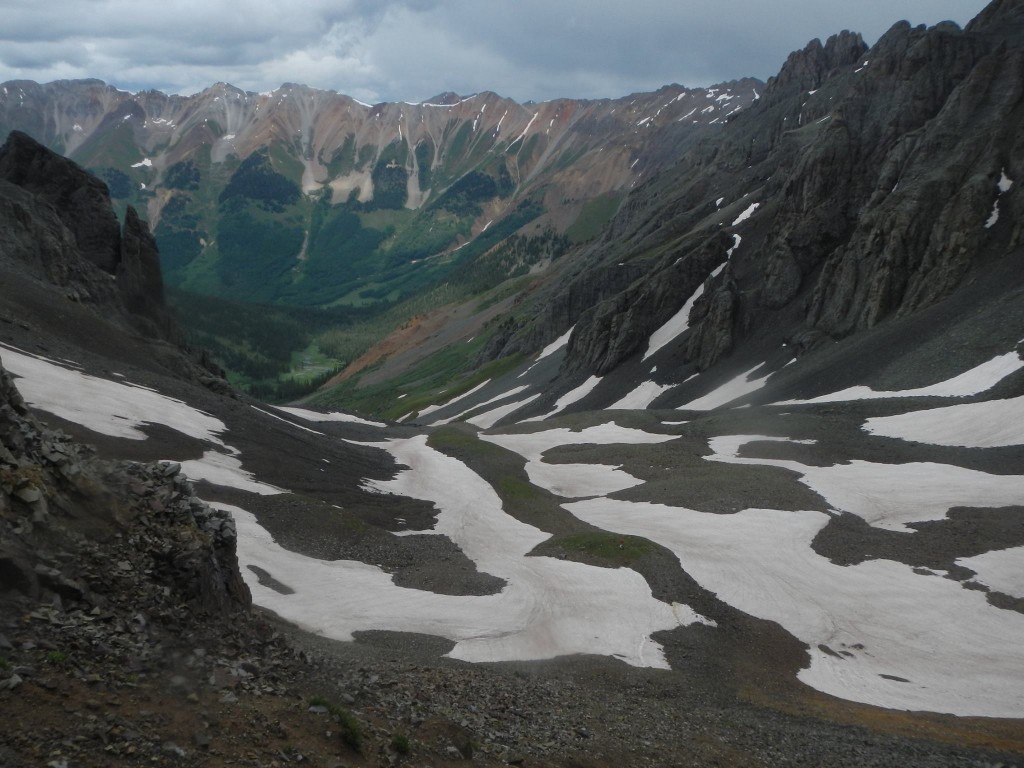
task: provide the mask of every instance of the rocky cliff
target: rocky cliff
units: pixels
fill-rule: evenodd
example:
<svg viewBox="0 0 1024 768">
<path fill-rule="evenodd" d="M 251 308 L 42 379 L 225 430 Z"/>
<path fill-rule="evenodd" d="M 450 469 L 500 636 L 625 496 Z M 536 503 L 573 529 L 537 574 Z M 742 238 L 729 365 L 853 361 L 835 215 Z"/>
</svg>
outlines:
<svg viewBox="0 0 1024 768">
<path fill-rule="evenodd" d="M 249 605 L 248 591 L 240 577 L 235 552 L 235 528 L 229 514 L 214 510 L 196 498 L 177 464 L 147 464 L 101 461 L 90 449 L 39 423 L 29 412 L 8 373 L 0 366 L 0 563 L 0 600 L 7 604 L 20 600 L 57 602 L 69 609 L 76 606 L 86 611 L 127 602 L 144 605 L 147 615 L 162 622 L 167 632 L 191 610 L 223 614 Z"/>
<path fill-rule="evenodd" d="M 175 338 L 177 333 L 166 307 L 158 253 L 154 239 L 133 208 L 128 208 L 123 229 L 115 215 L 106 184 L 71 161 L 56 154 L 25 134 L 13 131 L 0 149 L 0 255 L 4 268 L 22 271 L 60 287 L 68 298 L 95 305 L 108 316 L 116 315 L 146 331 L 162 338 Z"/>
<path fill-rule="evenodd" d="M 703 294 L 691 304 L 688 333 L 680 338 L 684 360 L 704 370 L 743 345 L 771 334 L 803 351 L 829 339 L 837 339 L 938 302 L 988 264 L 1010 258 L 1021 243 L 1021 198 L 1016 182 L 1024 173 L 1024 37 L 1021 33 L 1023 10 L 1016 2 L 994 2 L 964 30 L 949 22 L 929 28 L 897 23 L 868 51 L 857 34 L 843 33 L 794 53 L 751 108 L 731 118 L 721 134 L 690 150 L 676 166 L 633 190 L 600 242 L 591 247 L 586 267 L 548 298 L 539 318 L 520 322 L 492 352 L 497 355 L 550 340 L 576 322 L 562 373 L 576 379 L 585 372 L 606 373 L 644 348 L 651 332 L 673 316 L 704 283 Z M 573 300 L 577 295 L 601 302 L 593 307 Z"/>
</svg>

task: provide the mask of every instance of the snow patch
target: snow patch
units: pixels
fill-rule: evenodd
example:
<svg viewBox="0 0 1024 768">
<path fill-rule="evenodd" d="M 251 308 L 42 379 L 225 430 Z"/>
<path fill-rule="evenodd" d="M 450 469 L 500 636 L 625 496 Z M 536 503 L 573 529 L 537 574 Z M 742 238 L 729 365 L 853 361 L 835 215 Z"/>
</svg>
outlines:
<svg viewBox="0 0 1024 768">
<path fill-rule="evenodd" d="M 788 442 L 785 438 L 750 435 L 728 435 L 713 438 L 708 442 L 714 452 L 707 460 L 725 463 L 779 467 L 798 473 L 800 482 L 823 497 L 830 507 L 857 515 L 876 528 L 912 533 L 909 523 L 944 520 L 952 507 L 999 507 L 1024 504 L 1024 475 L 995 475 L 951 465 L 923 462 L 884 464 L 858 460 L 834 466 L 814 466 L 787 459 L 744 458 L 739 456 L 740 450 L 749 443 L 761 441 Z"/>
<path fill-rule="evenodd" d="M 288 492 L 284 490 L 255 480 L 252 474 L 242 469 L 240 459 L 219 451 L 207 450 L 201 459 L 180 462 L 182 471 L 191 481 L 205 481 L 216 485 L 263 495 L 275 495 Z"/>
<path fill-rule="evenodd" d="M 540 421 L 548 418 L 560 412 L 570 405 L 582 399 L 592 392 L 601 381 L 601 377 L 597 376 L 592 376 L 575 388 L 561 396 L 556 402 L 552 410 L 542 416 L 534 417 L 522 420 L 522 423 Z"/>
<path fill-rule="evenodd" d="M 955 581 L 917 573 L 908 565 L 875 559 L 849 566 L 838 566 L 813 551 L 812 540 L 831 518 L 822 512 L 749 509 L 730 515 L 708 514 L 680 507 L 596 498 L 562 505 L 586 523 L 620 534 L 646 537 L 674 551 L 686 573 L 724 602 L 755 617 L 776 622 L 808 646 L 810 665 L 799 672 L 798 678 L 815 689 L 845 699 L 892 709 L 937 711 L 960 715 L 1019 718 L 1024 710 L 1024 615 L 991 607 L 981 592 L 964 589 Z"/>
<path fill-rule="evenodd" d="M 311 422 L 339 422 L 359 424 L 383 428 L 387 425 L 381 422 L 370 421 L 347 413 L 335 412 L 323 413 L 296 407 L 290 407 L 278 406 L 278 410 L 285 412 Z"/>
<path fill-rule="evenodd" d="M 654 599 L 644 578 L 630 569 L 606 569 L 548 557 L 525 557 L 550 535 L 507 515 L 494 489 L 462 463 L 428 447 L 424 436 L 381 444 L 405 469 L 390 481 L 367 481 L 366 487 L 382 493 L 409 496 L 433 503 L 440 510 L 433 533 L 448 536 L 482 571 L 506 580 L 507 585 L 499 594 L 484 596 L 450 596 L 396 586 L 380 568 L 353 561 L 316 559 L 285 550 L 243 509 L 218 504 L 233 513 L 239 533 L 238 557 L 255 602 L 306 629 L 339 640 L 352 640 L 354 632 L 372 630 L 416 632 L 443 636 L 457 643 L 449 656 L 466 661 L 485 662 L 540 659 L 579 653 L 610 655 L 636 666 L 668 668 L 661 646 L 650 638 L 651 633 L 706 620 L 682 604 L 669 604 Z M 295 591 L 285 596 L 258 583 L 248 566 L 258 566 Z"/>
<path fill-rule="evenodd" d="M 760 207 L 760 203 L 756 202 L 753 203 L 746 209 L 734 220 L 730 226 L 736 226 L 750 218 L 756 211 Z"/>
<path fill-rule="evenodd" d="M 646 409 L 656 399 L 675 385 L 670 384 L 660 385 L 650 380 L 642 383 L 635 389 L 608 407 L 609 410 L 620 409 Z"/>
<path fill-rule="evenodd" d="M 460 402 L 474 394 L 489 384 L 492 379 L 487 379 L 464 393 L 449 400 L 443 403 L 431 405 L 424 408 L 420 411 L 417 418 L 423 418 L 441 409 Z"/>
<path fill-rule="evenodd" d="M 978 394 L 992 387 L 1004 378 L 1024 367 L 1024 363 L 1015 352 L 1010 352 L 983 363 L 953 378 L 924 387 L 909 390 L 891 391 L 877 391 L 865 386 L 855 386 L 836 392 L 809 399 L 780 401 L 775 405 L 788 405 L 826 403 L 854 400 L 936 396 L 934 397 L 964 397 Z"/>
<path fill-rule="evenodd" d="M 936 445 L 981 448 L 1001 447 L 1024 444 L 1024 396 L 1013 398 L 919 410 L 897 415 L 869 418 L 862 428 L 874 435 Z"/>
<path fill-rule="evenodd" d="M 1024 598 L 1024 546 L 1006 549 L 996 550 L 972 557 L 957 559 L 956 564 L 974 571 L 977 575 L 975 579 L 991 589 L 1018 598 Z"/>
<path fill-rule="evenodd" d="M 99 378 L 49 362 L 39 357 L 14 350 L 4 345 L 1 357 L 5 368 L 19 378 L 16 384 L 26 402 L 32 406 L 105 435 L 132 440 L 144 440 L 148 438 L 140 428 L 147 424 L 158 423 L 187 435 L 223 446 L 220 436 L 227 429 L 223 422 L 178 400 L 130 383 Z"/>
<path fill-rule="evenodd" d="M 677 408 L 681 410 L 712 410 L 758 390 L 764 387 L 771 374 L 767 374 L 760 378 L 749 378 L 753 372 L 763 367 L 763 362 L 730 380 L 711 392 Z"/>
</svg>

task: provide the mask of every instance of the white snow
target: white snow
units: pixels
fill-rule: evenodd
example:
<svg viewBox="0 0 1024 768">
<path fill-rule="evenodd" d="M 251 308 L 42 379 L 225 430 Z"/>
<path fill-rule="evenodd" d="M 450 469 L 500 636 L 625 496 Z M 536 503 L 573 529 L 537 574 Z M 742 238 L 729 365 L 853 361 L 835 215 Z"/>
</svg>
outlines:
<svg viewBox="0 0 1024 768">
<path fill-rule="evenodd" d="M 635 666 L 668 667 L 660 646 L 650 638 L 651 633 L 704 620 L 684 605 L 655 601 L 645 580 L 633 570 L 598 568 L 548 557 L 525 557 L 549 535 L 506 515 L 493 488 L 460 462 L 428 447 L 424 436 L 383 444 L 400 465 L 410 466 L 391 481 L 370 481 L 367 485 L 380 492 L 410 496 L 434 503 L 440 511 L 434 533 L 448 536 L 483 571 L 507 580 L 507 585 L 499 594 L 486 596 L 450 596 L 396 586 L 382 569 L 354 561 L 322 561 L 284 550 L 245 510 L 220 504 L 234 514 L 239 533 L 238 557 L 256 603 L 305 628 L 338 640 L 351 640 L 354 632 L 377 629 L 435 634 L 456 641 L 450 657 L 477 662 L 540 659 L 578 653 L 611 655 Z M 263 569 L 296 592 L 286 596 L 259 584 L 247 567 L 251 564 Z"/>
<path fill-rule="evenodd" d="M 539 116 L 539 112 L 535 113 L 528 123 L 521 134 L 509 144 L 509 148 L 510 147 L 517 142 L 523 139 L 526 135 L 533 123 L 537 118 Z"/>
<path fill-rule="evenodd" d="M 1019 598 L 1024 598 L 1024 546 L 1006 549 L 997 550 L 971 557 L 957 559 L 956 564 L 974 571 L 977 575 L 973 580 L 981 583 L 995 591 Z"/>
<path fill-rule="evenodd" d="M 201 459 L 181 462 L 182 471 L 190 480 L 197 481 L 203 480 L 213 484 L 263 495 L 274 495 L 288 492 L 284 490 L 255 480 L 252 474 L 242 469 L 241 462 L 238 458 L 219 451 L 207 450 Z"/>
<path fill-rule="evenodd" d="M 984 226 L 988 230 L 997 223 L 999 219 L 999 203 L 997 199 L 993 205 L 992 211 Z"/>
<path fill-rule="evenodd" d="M 535 360 L 537 361 L 542 360 L 567 345 L 575 326 L 572 326 L 562 335 L 545 347 Z"/>
<path fill-rule="evenodd" d="M 266 410 L 253 405 L 252 408 L 257 411 L 277 420 L 296 428 L 309 433 L 319 435 L 325 435 L 323 433 L 295 423 L 278 415 Z"/>
<path fill-rule="evenodd" d="M 734 242 L 732 246 L 728 249 L 727 254 L 727 258 L 731 258 L 733 254 L 740 245 L 742 241 L 742 237 L 738 234 L 734 234 L 733 237 Z"/>
<path fill-rule="evenodd" d="M 222 140 L 226 141 L 230 141 L 236 138 L 236 134 L 230 133 L 232 134 L 227 134 L 222 137 Z"/>
<path fill-rule="evenodd" d="M 688 403 L 677 408 L 681 410 L 712 410 L 758 390 L 764 387 L 771 373 L 759 378 L 750 379 L 750 375 L 763 366 L 763 362 L 758 365 L 728 381 L 716 389 Z"/>
<path fill-rule="evenodd" d="M 528 389 L 530 385 L 523 385 L 498 394 L 483 402 L 470 406 L 454 416 L 434 422 L 438 426 L 445 425 L 461 419 L 465 414 L 488 406 L 499 401 L 512 397 Z M 469 420 L 471 424 L 476 422 Z M 480 414 L 481 417 L 487 414 Z"/>
<path fill-rule="evenodd" d="M 441 409 L 459 402 L 469 397 L 477 392 L 490 383 L 492 379 L 488 379 L 462 394 L 443 403 L 427 406 L 420 411 L 417 418 L 421 419 Z"/>
<path fill-rule="evenodd" d="M 852 566 L 837 566 L 814 552 L 810 544 L 830 518 L 822 512 L 749 509 L 730 515 L 709 514 L 679 507 L 596 498 L 562 505 L 583 521 L 615 533 L 646 537 L 673 550 L 687 574 L 720 599 L 753 616 L 775 622 L 809 646 L 810 665 L 799 672 L 799 679 L 813 688 L 838 697 L 887 708 L 944 712 L 962 716 L 1022 717 L 1024 705 L 1024 615 L 990 606 L 981 592 L 963 589 L 957 582 L 932 575 L 918 575 L 908 565 L 875 559 Z"/>
<path fill-rule="evenodd" d="M 506 416 L 540 397 L 541 393 L 539 393 L 522 400 L 512 402 L 498 407 L 490 411 L 472 417 L 466 420 L 482 429 L 488 429 L 494 425 L 498 421 Z M 519 391 L 519 389 L 513 391 Z"/>
<path fill-rule="evenodd" d="M 339 422 L 352 423 L 378 427 L 384 427 L 387 425 L 381 422 L 370 421 L 347 413 L 336 412 L 322 413 L 296 407 L 292 407 L 276 406 L 278 410 L 285 412 L 311 422 Z"/>
<path fill-rule="evenodd" d="M 536 363 L 553 354 L 567 345 L 575 326 L 573 326 L 562 335 L 545 347 L 534 361 Z"/>
<path fill-rule="evenodd" d="M 760 207 L 760 203 L 756 202 L 753 203 L 746 209 L 734 220 L 730 226 L 736 226 L 750 218 L 754 213 Z"/>
<path fill-rule="evenodd" d="M 936 445 L 981 448 L 999 447 L 1024 444 L 1024 396 L 1014 398 L 964 404 L 921 410 L 890 416 L 869 418 L 862 427 L 871 434 Z"/>
<path fill-rule="evenodd" d="M 721 197 L 716 200 L 715 205 L 716 203 L 716 208 L 720 207 L 725 198 Z"/>
<path fill-rule="evenodd" d="M 695 302 L 703 295 L 706 279 L 695 290 L 680 309 L 662 326 L 651 335 L 648 344 L 648 348 L 641 360 L 646 360 L 679 336 L 689 328 L 689 315 Z M 709 278 L 716 277 L 724 268 L 724 263 L 717 267 L 710 273 Z"/>
<path fill-rule="evenodd" d="M 19 377 L 16 384 L 26 402 L 32 406 L 105 435 L 134 440 L 143 440 L 147 437 L 140 427 L 150 423 L 158 423 L 195 438 L 223 445 L 219 435 L 227 429 L 223 422 L 178 400 L 130 383 L 99 378 L 49 362 L 33 355 L 16 351 L 5 346 L 0 357 L 8 371 Z"/>
<path fill-rule="evenodd" d="M 651 381 L 645 381 L 632 391 L 611 405 L 606 409 L 645 409 L 664 392 L 672 388 L 673 384 L 661 385 Z"/>
<path fill-rule="evenodd" d="M 650 433 L 618 426 L 613 421 L 577 432 L 562 428 L 524 434 L 480 434 L 480 438 L 517 453 L 527 460 L 526 471 L 531 483 L 566 498 L 580 498 L 604 495 L 638 485 L 644 482 L 616 467 L 605 465 L 548 463 L 543 461 L 544 452 L 553 448 L 566 445 L 650 444 L 670 441 L 678 436 Z"/>
<path fill-rule="evenodd" d="M 809 399 L 780 401 L 775 405 L 787 405 L 825 403 L 855 400 L 936 396 L 940 397 L 964 397 L 978 394 L 990 388 L 1007 376 L 1024 367 L 1024 363 L 1014 351 L 994 358 L 950 379 L 931 385 L 914 389 L 894 391 L 877 391 L 865 386 L 855 386 L 836 392 Z"/>
<path fill-rule="evenodd" d="M 144 158 L 143 160 L 137 163 L 131 165 L 132 168 L 145 167 L 152 167 L 153 164 L 151 158 Z"/>
<path fill-rule="evenodd" d="M 553 409 L 543 416 L 535 417 L 524 419 L 522 423 L 543 420 L 560 412 L 570 405 L 586 397 L 601 382 L 601 377 L 597 376 L 592 376 L 575 388 L 561 396 L 554 405 Z"/>
<path fill-rule="evenodd" d="M 1008 177 L 1004 168 L 1001 172 L 1001 176 L 997 184 L 1000 194 L 1009 191 L 1015 182 Z"/>
<path fill-rule="evenodd" d="M 748 443 L 762 441 L 787 442 L 785 438 L 751 435 L 726 435 L 709 440 L 713 453 L 707 460 L 726 463 L 780 467 L 800 474 L 799 481 L 823 497 L 830 507 L 857 515 L 873 526 L 887 530 L 911 532 L 908 523 L 943 520 L 952 507 L 999 507 L 1024 504 L 1024 475 L 994 475 L 953 465 L 924 462 L 885 464 L 856 460 L 833 466 L 816 466 L 785 459 L 743 458 L 737 454 Z"/>
</svg>

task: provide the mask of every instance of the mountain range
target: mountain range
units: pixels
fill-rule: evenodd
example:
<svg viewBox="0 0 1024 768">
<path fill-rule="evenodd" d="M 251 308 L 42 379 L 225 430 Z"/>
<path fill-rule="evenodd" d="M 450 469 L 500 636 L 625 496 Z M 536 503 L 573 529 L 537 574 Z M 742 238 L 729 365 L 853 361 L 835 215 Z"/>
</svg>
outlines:
<svg viewBox="0 0 1024 768">
<path fill-rule="evenodd" d="M 396 764 L 408 754 L 433 763 L 576 765 L 636 764 L 995 765 L 1024 755 L 1021 638 L 1024 633 L 1024 278 L 1020 180 L 1024 175 L 1024 7 L 995 0 L 968 27 L 895 25 L 873 46 L 847 31 L 793 53 L 775 78 L 599 101 L 516 105 L 491 93 L 374 107 L 295 85 L 259 96 L 219 85 L 193 97 L 122 93 L 99 82 L 3 83 L 0 125 L 12 130 L 0 151 L 0 269 L 0 382 L 0 702 L 3 762 L 120 760 L 235 757 Z M 230 384 L 278 359 L 322 369 L 322 387 L 287 405 L 269 405 Z M 106 720 L 60 720 L 54 692 Z"/>
</svg>

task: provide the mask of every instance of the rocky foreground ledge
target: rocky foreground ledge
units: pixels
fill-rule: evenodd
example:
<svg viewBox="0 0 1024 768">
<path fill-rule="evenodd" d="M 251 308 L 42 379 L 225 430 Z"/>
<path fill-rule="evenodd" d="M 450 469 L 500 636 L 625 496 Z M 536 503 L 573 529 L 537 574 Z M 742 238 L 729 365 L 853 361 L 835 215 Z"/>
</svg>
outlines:
<svg viewBox="0 0 1024 768">
<path fill-rule="evenodd" d="M 109 766 L 392 766 L 396 765 L 657 766 L 674 765 L 973 766 L 1013 765 L 1013 757 L 898 732 L 893 735 L 743 703 L 698 680 L 715 677 L 707 669 L 689 686 L 666 674 L 587 656 L 537 664 L 473 665 L 438 658 L 448 649 L 444 641 L 378 633 L 364 643 L 340 644 L 311 636 L 254 611 L 237 567 L 234 521 L 198 500 L 176 464 L 104 461 L 88 448 L 38 422 L 27 409 L 12 380 L 0 366 L 0 765 L 11 768 Z"/>
</svg>

